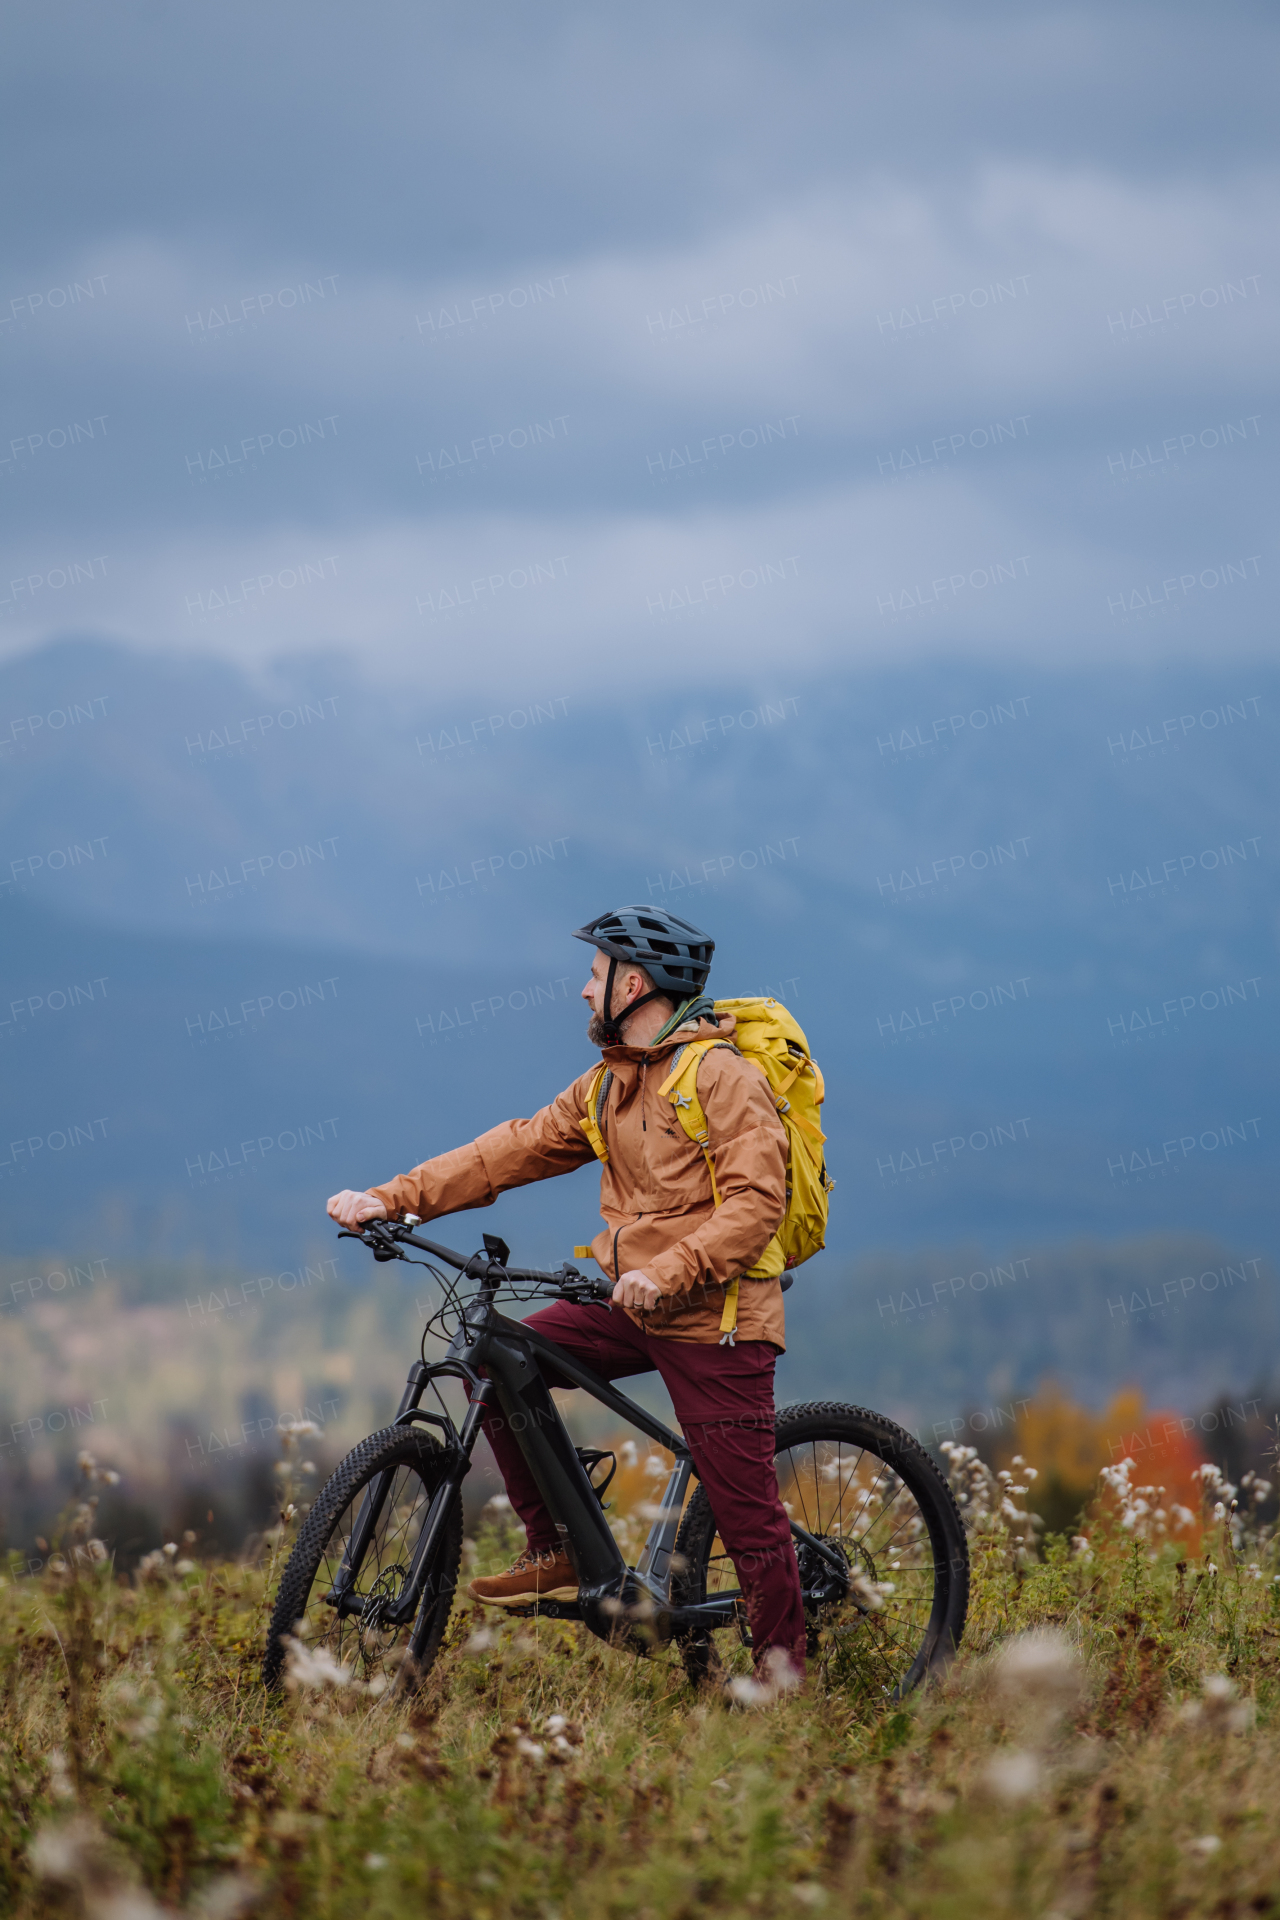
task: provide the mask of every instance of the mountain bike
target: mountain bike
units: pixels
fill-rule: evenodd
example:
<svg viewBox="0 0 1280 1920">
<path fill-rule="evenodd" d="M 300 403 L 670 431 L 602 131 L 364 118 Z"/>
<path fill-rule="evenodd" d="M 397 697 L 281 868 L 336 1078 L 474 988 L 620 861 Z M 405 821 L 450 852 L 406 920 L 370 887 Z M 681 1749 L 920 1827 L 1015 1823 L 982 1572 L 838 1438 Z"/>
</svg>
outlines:
<svg viewBox="0 0 1280 1920">
<path fill-rule="evenodd" d="M 325 1651 L 374 1689 L 418 1687 L 439 1653 L 455 1600 L 463 1540 L 462 1490 L 487 1405 L 499 1408 L 516 1433 L 578 1576 L 578 1596 L 504 1611 L 582 1622 L 593 1635 L 641 1654 L 677 1653 L 694 1683 L 731 1670 L 737 1647 L 751 1645 L 743 1598 L 682 1436 L 537 1330 L 498 1312 L 498 1298 L 571 1300 L 588 1312 L 608 1311 L 612 1286 L 567 1264 L 554 1272 L 515 1268 L 505 1242 L 486 1233 L 483 1252 L 466 1256 L 418 1235 L 412 1219 L 402 1224 L 371 1220 L 356 1234 L 379 1261 L 408 1260 L 431 1270 L 443 1290 L 443 1306 L 429 1319 L 395 1421 L 358 1444 L 323 1486 L 306 1516 L 282 1577 L 268 1633 L 262 1680 L 272 1690 L 282 1683 L 292 1636 Z M 822 1402 L 786 1407 L 776 1415 L 776 1467 L 800 1574 L 809 1649 L 833 1684 L 898 1701 L 950 1658 L 960 1639 L 967 1610 L 969 1565 L 964 1526 L 946 1479 L 912 1435 L 881 1415 L 858 1407 Z M 610 1527 L 604 1497 L 618 1462 L 610 1451 L 575 1446 L 543 1376 L 543 1363 L 673 1456 L 674 1463 L 642 1551 L 630 1567 Z M 470 1402 L 459 1426 L 447 1409 L 439 1383 L 461 1381 Z M 431 1335 L 448 1340 L 442 1359 L 426 1360 Z"/>
</svg>

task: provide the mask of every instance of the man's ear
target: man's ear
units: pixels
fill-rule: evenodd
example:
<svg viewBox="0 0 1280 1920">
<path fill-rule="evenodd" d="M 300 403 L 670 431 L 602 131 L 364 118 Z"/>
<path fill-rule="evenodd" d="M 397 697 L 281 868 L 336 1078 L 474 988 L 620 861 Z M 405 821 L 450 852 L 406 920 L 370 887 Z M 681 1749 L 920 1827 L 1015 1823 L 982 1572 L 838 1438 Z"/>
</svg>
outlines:
<svg viewBox="0 0 1280 1920">
<path fill-rule="evenodd" d="M 638 998 L 652 990 L 652 983 L 642 970 L 634 969 L 629 980 L 636 982 L 636 992 L 631 992 L 629 984 L 627 993 L 628 1005 L 633 1000 Z"/>
</svg>

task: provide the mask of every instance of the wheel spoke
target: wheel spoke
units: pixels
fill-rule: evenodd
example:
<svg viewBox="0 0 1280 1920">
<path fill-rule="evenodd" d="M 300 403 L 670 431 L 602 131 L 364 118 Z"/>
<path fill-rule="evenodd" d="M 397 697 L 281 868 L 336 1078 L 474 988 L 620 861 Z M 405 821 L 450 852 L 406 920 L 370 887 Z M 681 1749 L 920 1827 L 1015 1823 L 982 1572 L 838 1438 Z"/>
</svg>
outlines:
<svg viewBox="0 0 1280 1920">
<path fill-rule="evenodd" d="M 780 1416 L 776 1462 L 779 1497 L 813 1540 L 838 1551 L 850 1569 L 844 1590 L 827 1559 L 802 1539 L 794 1540 L 805 1594 L 810 1653 L 818 1659 L 827 1684 L 874 1699 L 896 1697 L 918 1681 L 927 1666 L 948 1652 L 964 1621 L 967 1558 L 962 1524 L 935 1465 L 909 1437 L 890 1427 L 881 1442 L 882 1423 L 856 1409 L 817 1408 Z M 697 1565 L 689 1593 L 711 1597 L 737 1582 L 731 1562 L 717 1533 L 704 1493 L 690 1507 L 690 1528 L 680 1545 Z M 699 1639 L 703 1662 L 709 1646 L 732 1659 L 737 1635 L 727 1628 Z M 697 1664 L 686 1649 L 686 1663 L 694 1673 Z"/>
<path fill-rule="evenodd" d="M 410 1649 L 429 1637 L 433 1655 L 450 1608 L 461 1534 L 460 1514 L 451 1515 L 437 1556 L 433 1556 L 433 1581 L 416 1623 L 388 1624 L 386 1614 L 402 1597 L 438 1480 L 439 1449 L 399 1435 L 387 1436 L 362 1472 L 345 1462 L 318 1496 L 284 1574 L 272 1624 L 267 1666 L 268 1684 L 278 1683 L 280 1664 L 279 1635 L 298 1633 L 312 1649 L 323 1649 L 362 1681 L 392 1686 Z M 342 1570 L 368 1496 L 381 1483 L 382 1502 L 358 1565 Z M 342 1612 L 324 1597 L 341 1583 L 347 1598 L 363 1603 L 359 1613 Z"/>
</svg>

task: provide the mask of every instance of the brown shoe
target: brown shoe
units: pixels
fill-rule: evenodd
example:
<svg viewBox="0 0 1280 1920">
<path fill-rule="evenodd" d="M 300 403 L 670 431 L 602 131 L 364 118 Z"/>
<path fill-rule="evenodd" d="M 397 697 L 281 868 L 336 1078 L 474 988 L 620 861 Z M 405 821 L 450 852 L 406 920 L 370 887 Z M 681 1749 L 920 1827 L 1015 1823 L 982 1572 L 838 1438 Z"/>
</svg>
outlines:
<svg viewBox="0 0 1280 1920">
<path fill-rule="evenodd" d="M 489 1604 L 504 1606 L 530 1605 L 539 1600 L 572 1601 L 578 1598 L 579 1584 L 571 1562 L 566 1554 L 553 1548 L 536 1555 L 526 1549 L 505 1573 L 474 1580 L 467 1589 L 471 1598 Z"/>
</svg>

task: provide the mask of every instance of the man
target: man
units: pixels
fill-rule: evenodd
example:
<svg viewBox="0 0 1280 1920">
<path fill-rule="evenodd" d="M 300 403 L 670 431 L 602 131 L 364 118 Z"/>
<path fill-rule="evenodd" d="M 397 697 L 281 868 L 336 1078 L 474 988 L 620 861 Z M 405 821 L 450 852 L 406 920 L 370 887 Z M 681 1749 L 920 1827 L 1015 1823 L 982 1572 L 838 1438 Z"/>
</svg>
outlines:
<svg viewBox="0 0 1280 1920">
<path fill-rule="evenodd" d="M 733 1022 L 703 996 L 715 942 L 664 909 L 624 906 L 574 933 L 597 949 L 582 996 L 593 1010 L 587 1031 L 609 1071 L 594 1104 L 608 1158 L 602 1168 L 600 1210 L 606 1224 L 592 1244 L 593 1257 L 613 1282 L 614 1313 L 562 1302 L 531 1315 L 529 1323 L 610 1380 L 656 1369 L 664 1383 L 745 1593 L 756 1662 L 803 1672 L 805 1628 L 798 1572 L 774 1468 L 773 1368 L 785 1341 L 780 1281 L 747 1279 L 784 1214 L 787 1140 L 764 1075 L 732 1046 Z M 414 1213 L 424 1220 L 491 1203 L 503 1191 L 582 1166 L 594 1154 L 583 1125 L 597 1068 L 587 1072 L 531 1119 L 509 1121 L 381 1186 L 331 1197 L 327 1212 L 344 1226 Z M 485 1427 L 514 1507 L 526 1526 L 527 1547 L 507 1572 L 471 1583 L 473 1598 L 505 1607 L 575 1596 L 578 1583 L 516 1440 L 495 1407 Z M 682 1043 L 714 1037 L 722 1043 L 705 1053 L 697 1075 L 720 1203 L 716 1206 L 706 1157 L 657 1094 Z M 741 1279 L 733 1338 L 722 1334 L 728 1286 Z"/>
</svg>

